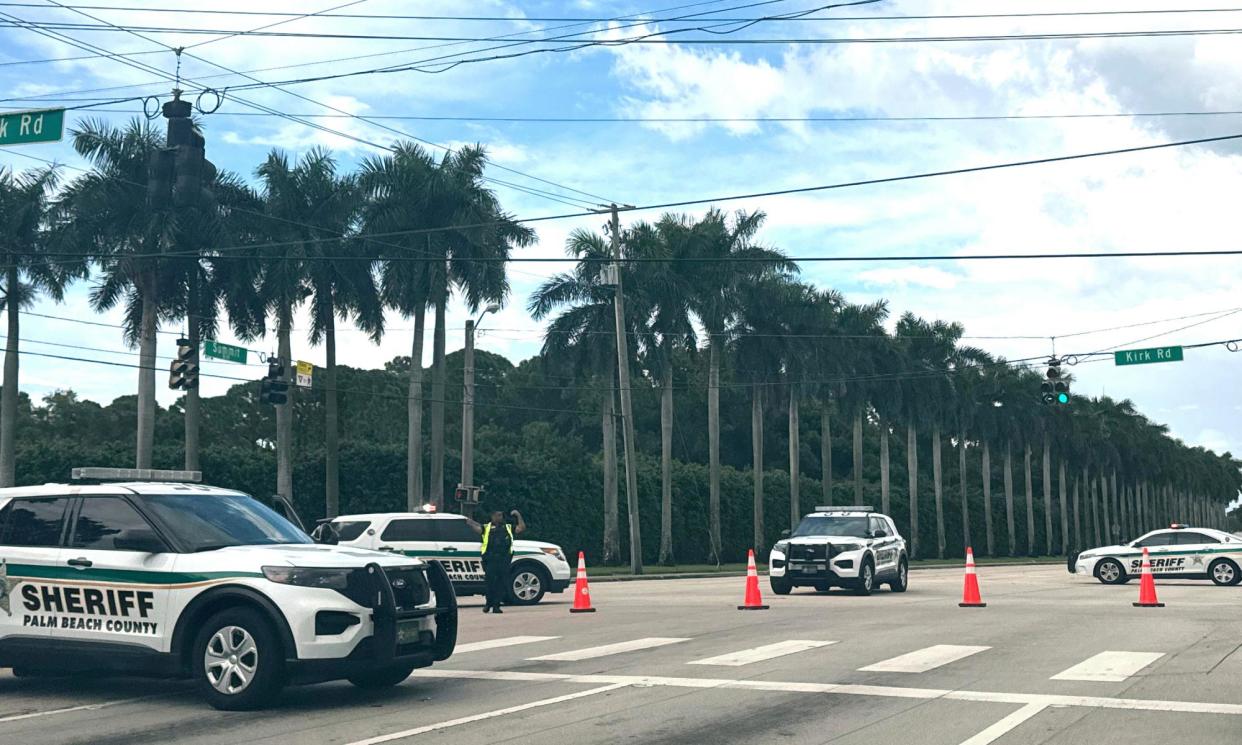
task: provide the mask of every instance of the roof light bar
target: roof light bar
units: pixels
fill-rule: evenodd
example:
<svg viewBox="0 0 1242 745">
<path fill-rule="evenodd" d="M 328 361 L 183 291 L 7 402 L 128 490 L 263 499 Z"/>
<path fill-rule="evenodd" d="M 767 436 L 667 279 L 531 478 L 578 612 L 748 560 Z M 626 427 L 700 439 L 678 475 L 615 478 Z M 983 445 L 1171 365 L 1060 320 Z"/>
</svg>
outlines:
<svg viewBox="0 0 1242 745">
<path fill-rule="evenodd" d="M 179 482 L 188 483 L 197 483 L 202 481 L 202 471 L 159 469 L 139 469 L 96 467 L 81 467 L 72 469 L 71 475 L 72 480 L 111 481 Z"/>
<path fill-rule="evenodd" d="M 870 512 L 874 511 L 874 507 L 869 505 L 857 505 L 853 506 L 818 506 L 814 509 L 818 512 L 849 511 L 861 511 Z"/>
</svg>

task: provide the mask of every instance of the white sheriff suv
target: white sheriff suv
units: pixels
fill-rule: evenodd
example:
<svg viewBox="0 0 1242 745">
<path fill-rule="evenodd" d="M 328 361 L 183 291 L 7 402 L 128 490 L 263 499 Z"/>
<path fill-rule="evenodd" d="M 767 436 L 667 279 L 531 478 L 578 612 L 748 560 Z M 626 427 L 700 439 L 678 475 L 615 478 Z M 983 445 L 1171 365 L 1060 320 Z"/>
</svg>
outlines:
<svg viewBox="0 0 1242 745">
<path fill-rule="evenodd" d="M 255 709 L 271 702 L 287 682 L 311 682 L 345 678 L 363 689 L 395 685 L 417 669 L 450 657 L 457 641 L 457 607 L 451 585 L 438 565 L 375 551 L 317 545 L 297 525 L 245 493 L 176 480 L 198 481 L 198 472 L 115 469 L 74 469 L 74 477 L 95 482 L 0 489 L 0 666 L 20 677 L 92 671 L 192 678 L 209 703 L 219 709 Z"/>
<path fill-rule="evenodd" d="M 856 594 L 869 595 L 880 583 L 887 583 L 893 592 L 905 592 L 908 582 L 908 559 L 906 543 L 890 517 L 876 512 L 869 506 L 820 507 L 803 518 L 795 530 L 782 532 L 782 538 L 773 547 L 769 556 L 769 577 L 773 592 L 782 595 L 790 593 L 794 587 L 810 586 L 822 592 L 836 585 L 852 588 Z"/>
<path fill-rule="evenodd" d="M 1174 524 L 1169 528 L 1152 531 L 1127 544 L 1090 549 L 1079 553 L 1073 564 L 1075 574 L 1095 577 L 1104 584 L 1123 584 L 1141 574 L 1142 548 L 1148 548 L 1154 577 L 1162 578 L 1211 579 L 1215 584 L 1225 586 L 1237 585 L 1242 579 L 1242 537 L 1216 529 L 1192 528 L 1182 524 Z"/>
<path fill-rule="evenodd" d="M 463 515 L 433 512 L 430 506 L 419 512 L 362 514 L 342 516 L 332 519 L 329 531 L 316 533 L 320 540 L 335 540 L 337 544 L 397 553 L 430 561 L 445 570 L 458 596 L 483 594 L 486 588 L 481 553 L 481 537 L 471 529 Z M 513 557 L 506 603 L 516 605 L 535 605 L 548 593 L 562 593 L 571 582 L 571 569 L 561 548 L 555 544 L 515 538 L 513 542 Z"/>
</svg>

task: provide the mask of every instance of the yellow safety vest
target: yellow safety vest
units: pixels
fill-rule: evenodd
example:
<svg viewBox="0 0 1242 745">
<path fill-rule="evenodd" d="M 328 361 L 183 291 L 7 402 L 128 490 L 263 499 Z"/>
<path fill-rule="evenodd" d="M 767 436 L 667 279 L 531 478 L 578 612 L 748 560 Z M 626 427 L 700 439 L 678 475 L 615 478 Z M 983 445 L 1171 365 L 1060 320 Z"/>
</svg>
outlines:
<svg viewBox="0 0 1242 745">
<path fill-rule="evenodd" d="M 493 526 L 490 522 L 484 525 L 482 536 L 482 546 L 481 553 L 486 554 L 488 546 L 490 532 Z M 509 553 L 513 554 L 513 533 L 511 525 L 506 523 L 505 526 L 509 539 Z"/>
</svg>

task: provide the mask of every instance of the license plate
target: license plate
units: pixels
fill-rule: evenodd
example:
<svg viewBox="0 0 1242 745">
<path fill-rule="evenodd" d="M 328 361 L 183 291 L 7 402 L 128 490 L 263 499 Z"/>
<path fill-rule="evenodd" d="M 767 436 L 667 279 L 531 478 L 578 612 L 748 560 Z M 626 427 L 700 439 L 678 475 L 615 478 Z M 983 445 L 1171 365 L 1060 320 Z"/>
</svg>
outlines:
<svg viewBox="0 0 1242 745">
<path fill-rule="evenodd" d="M 398 622 L 397 631 L 397 644 L 403 644 L 414 643 L 419 641 L 421 629 L 418 621 Z"/>
<path fill-rule="evenodd" d="M 817 565 L 796 565 L 792 568 L 796 571 L 807 573 L 815 573 L 819 572 L 821 568 Z"/>
</svg>

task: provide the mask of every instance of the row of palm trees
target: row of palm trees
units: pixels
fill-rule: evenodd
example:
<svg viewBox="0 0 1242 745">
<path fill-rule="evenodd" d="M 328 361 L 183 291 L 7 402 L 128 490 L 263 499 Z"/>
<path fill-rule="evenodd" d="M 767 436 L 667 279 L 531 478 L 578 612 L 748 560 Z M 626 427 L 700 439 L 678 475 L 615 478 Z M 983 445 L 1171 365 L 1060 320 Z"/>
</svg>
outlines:
<svg viewBox="0 0 1242 745">
<path fill-rule="evenodd" d="M 962 343 L 963 326 L 904 314 L 887 333 L 887 304 L 852 305 L 838 293 L 798 281 L 796 266 L 756 240 L 763 214 L 712 210 L 697 220 L 669 213 L 653 223 L 638 222 L 621 231 L 628 332 L 637 341 L 632 378 L 659 388 L 661 405 L 661 562 L 673 562 L 671 463 L 676 356 L 683 353 L 708 355 L 709 531 L 712 558 L 720 561 L 720 424 L 718 410 L 722 366 L 752 395 L 753 546 L 765 547 L 764 484 L 764 417 L 779 408 L 788 416 L 789 524 L 794 526 L 802 515 L 800 409 L 812 400 L 820 412 L 822 503 L 833 504 L 833 418 L 841 418 L 852 430 L 854 504 L 864 503 L 863 432 L 879 435 L 880 509 L 891 512 L 890 441 L 905 424 L 911 553 L 944 557 L 946 544 L 944 447 L 956 451 L 963 543 L 995 554 L 992 448 L 1003 458 L 1004 519 L 1009 553 L 1018 553 L 1013 458 L 1021 458 L 1025 485 L 1026 553 L 1054 553 L 1131 535 L 1162 520 L 1179 519 L 1223 525 L 1224 507 L 1242 488 L 1242 461 L 1183 445 L 1136 411 L 1130 402 L 1074 397 L 1069 407 L 1041 403 L 1042 370 L 1008 362 Z M 578 260 L 574 270 L 550 278 L 530 298 L 528 308 L 536 319 L 550 317 L 542 353 L 551 362 L 612 391 L 617 381 L 612 292 L 601 271 L 610 259 L 609 236 L 580 230 L 569 237 L 566 251 Z M 604 450 L 605 561 L 619 559 L 614 395 L 604 395 L 601 410 Z M 920 547 L 919 441 L 930 430 L 936 546 Z M 1042 460 L 1043 546 L 1036 545 L 1033 457 Z M 977 535 L 968 487 L 982 480 L 982 535 Z M 980 472 L 968 474 L 967 451 L 979 453 Z"/>
</svg>

